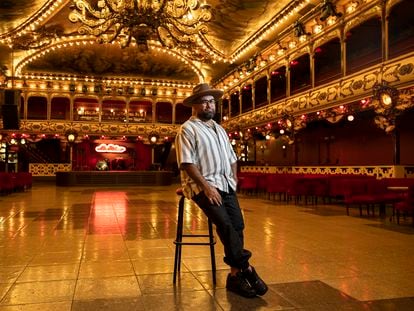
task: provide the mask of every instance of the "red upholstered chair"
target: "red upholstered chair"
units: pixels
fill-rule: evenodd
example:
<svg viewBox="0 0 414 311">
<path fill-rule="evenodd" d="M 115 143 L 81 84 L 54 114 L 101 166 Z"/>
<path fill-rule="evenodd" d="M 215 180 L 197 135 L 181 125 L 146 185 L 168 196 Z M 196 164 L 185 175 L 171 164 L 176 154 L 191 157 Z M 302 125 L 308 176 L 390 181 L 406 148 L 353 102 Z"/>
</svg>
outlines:
<svg viewBox="0 0 414 311">
<path fill-rule="evenodd" d="M 240 192 L 245 193 L 256 193 L 257 191 L 257 184 L 258 176 L 253 174 L 246 174 L 238 177 L 239 181 L 239 183 L 238 187 Z"/>
<path fill-rule="evenodd" d="M 349 208 L 352 206 L 358 206 L 361 217 L 362 215 L 362 207 L 366 205 L 367 214 L 370 215 L 370 207 L 372 207 L 375 202 L 373 196 L 369 193 L 368 188 L 368 179 L 364 178 L 359 179 L 348 179 L 343 183 L 344 191 L 344 201 L 346 208 L 347 215 L 349 215 Z"/>
<path fill-rule="evenodd" d="M 317 205 L 319 199 L 321 198 L 325 202 L 329 195 L 329 177 L 325 175 L 316 175 L 312 177 L 311 177 L 309 181 L 308 180 L 309 186 L 309 192 L 312 197 L 312 202 Z"/>
<path fill-rule="evenodd" d="M 268 195 L 269 200 L 271 195 L 272 196 L 274 201 L 276 195 L 279 195 L 279 199 L 281 202 L 282 198 L 285 202 L 287 199 L 287 193 L 289 189 L 292 178 L 292 174 L 269 174 L 266 181 L 267 182 L 266 187 L 266 191 Z"/>
<path fill-rule="evenodd" d="M 394 208 L 396 213 L 397 221 L 398 225 L 400 222 L 400 216 L 411 216 L 413 220 L 412 221 L 414 227 L 414 186 L 409 186 L 407 194 L 404 200 L 395 204 Z"/>
<path fill-rule="evenodd" d="M 257 194 L 266 193 L 267 186 L 268 182 L 269 175 L 271 175 L 272 174 L 264 173 L 260 173 L 256 174 L 257 179 L 256 190 Z"/>
<path fill-rule="evenodd" d="M 12 173 L 4 172 L 0 172 L 0 193 L 3 194 L 9 194 L 13 192 L 14 190 L 14 179 Z"/>
<path fill-rule="evenodd" d="M 288 200 L 290 200 L 293 196 L 294 202 L 295 204 L 299 204 L 303 197 L 306 204 L 310 195 L 309 190 L 309 184 L 307 178 L 303 177 L 305 176 L 301 174 L 295 174 L 297 175 L 292 175 L 292 179 L 288 190 Z"/>
</svg>

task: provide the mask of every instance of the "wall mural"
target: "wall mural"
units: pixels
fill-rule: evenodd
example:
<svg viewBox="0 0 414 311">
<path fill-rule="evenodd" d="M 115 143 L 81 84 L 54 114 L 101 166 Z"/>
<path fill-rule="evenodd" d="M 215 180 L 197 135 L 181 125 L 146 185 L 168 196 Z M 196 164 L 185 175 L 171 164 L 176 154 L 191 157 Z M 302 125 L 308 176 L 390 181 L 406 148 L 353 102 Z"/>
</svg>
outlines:
<svg viewBox="0 0 414 311">
<path fill-rule="evenodd" d="M 46 1 L 47 0 L 0 0 L 0 19 L 2 22 L 0 25 L 0 34 L 5 33 L 9 31 L 13 28 L 17 26 L 27 19 L 27 16 L 41 8 Z"/>
<path fill-rule="evenodd" d="M 250 1 L 240 0 L 227 1 L 221 0 L 212 0 L 208 2 L 212 4 L 214 21 L 209 24 L 209 32 L 206 36 L 219 50 L 226 51 L 226 54 L 231 54 L 235 49 L 261 26 L 273 16 L 275 12 L 279 11 L 286 5 L 288 1 L 264 1 L 248 0 Z"/>
</svg>

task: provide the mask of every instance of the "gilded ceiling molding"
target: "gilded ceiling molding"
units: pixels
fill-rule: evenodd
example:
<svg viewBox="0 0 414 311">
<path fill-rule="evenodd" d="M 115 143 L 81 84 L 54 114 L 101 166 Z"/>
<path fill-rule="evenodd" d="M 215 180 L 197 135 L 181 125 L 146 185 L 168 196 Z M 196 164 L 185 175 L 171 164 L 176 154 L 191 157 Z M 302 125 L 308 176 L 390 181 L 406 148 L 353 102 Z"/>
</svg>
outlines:
<svg viewBox="0 0 414 311">
<path fill-rule="evenodd" d="M 337 38 L 341 40 L 341 30 L 339 29 L 337 29 L 335 30 L 317 38 L 314 42 L 312 51 L 313 53 L 314 49 L 332 40 L 333 39 Z"/>
<path fill-rule="evenodd" d="M 271 69 L 268 71 L 272 72 L 272 71 L 282 67 L 288 65 L 288 63 L 287 59 L 282 59 L 280 60 L 269 68 Z"/>
<path fill-rule="evenodd" d="M 311 46 L 307 41 L 307 44 L 301 48 L 297 50 L 293 53 L 289 55 L 289 60 L 291 60 L 304 55 L 306 54 L 310 54 L 311 52 Z"/>
<path fill-rule="evenodd" d="M 79 99 L 94 99 L 98 101 L 101 98 L 97 95 L 83 94 L 76 94 L 74 95 L 73 96 L 74 100 Z"/>
<path fill-rule="evenodd" d="M 373 17 L 374 17 L 382 18 L 382 9 L 380 4 L 370 8 L 364 12 L 359 14 L 358 16 L 351 19 L 345 22 L 344 33 L 345 33 Z"/>
<path fill-rule="evenodd" d="M 70 94 L 61 93 L 53 92 L 55 93 L 51 93 L 50 96 L 51 99 L 58 98 L 65 98 L 69 99 L 71 98 Z"/>
<path fill-rule="evenodd" d="M 404 0 L 388 0 L 388 2 L 387 0 L 385 4 L 386 6 L 386 16 L 388 16 L 389 15 L 391 11 L 393 6 L 403 1 Z"/>
<path fill-rule="evenodd" d="M 26 99 L 29 99 L 31 97 L 43 97 L 48 98 L 49 96 L 47 91 L 43 90 L 44 91 L 34 91 L 22 92 L 22 94 L 26 96 Z"/>
</svg>

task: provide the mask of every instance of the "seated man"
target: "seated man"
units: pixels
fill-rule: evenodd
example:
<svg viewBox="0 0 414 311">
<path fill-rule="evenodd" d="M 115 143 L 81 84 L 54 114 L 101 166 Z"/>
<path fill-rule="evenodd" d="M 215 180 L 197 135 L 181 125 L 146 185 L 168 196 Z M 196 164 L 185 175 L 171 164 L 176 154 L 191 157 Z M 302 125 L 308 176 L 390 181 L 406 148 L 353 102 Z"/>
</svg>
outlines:
<svg viewBox="0 0 414 311">
<path fill-rule="evenodd" d="M 245 297 L 254 297 L 258 295 L 264 295 L 268 290 L 267 286 L 249 263 L 251 252 L 245 249 L 243 236 L 244 222 L 236 194 L 237 178 L 237 158 L 229 141 L 227 134 L 223 128 L 213 120 L 216 110 L 216 103 L 223 94 L 221 90 L 212 89 L 206 84 L 200 84 L 193 89 L 193 94 L 184 100 L 183 104 L 193 108 L 193 116 L 182 125 L 176 137 L 176 146 L 177 160 L 181 173 L 181 178 L 184 195 L 195 202 L 215 225 L 219 237 L 224 246 L 225 255 L 224 260 L 230 267 L 230 272 L 227 278 L 226 288 Z"/>
</svg>

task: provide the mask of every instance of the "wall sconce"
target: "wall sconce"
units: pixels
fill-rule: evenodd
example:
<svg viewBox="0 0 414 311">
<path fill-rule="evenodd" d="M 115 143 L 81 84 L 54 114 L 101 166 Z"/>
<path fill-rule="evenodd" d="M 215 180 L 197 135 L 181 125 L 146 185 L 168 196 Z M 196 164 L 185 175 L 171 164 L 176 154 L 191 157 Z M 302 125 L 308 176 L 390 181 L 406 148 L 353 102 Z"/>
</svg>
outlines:
<svg viewBox="0 0 414 311">
<path fill-rule="evenodd" d="M 380 106 L 385 109 L 390 109 L 394 107 L 397 103 L 399 94 L 398 90 L 392 87 L 388 86 L 387 82 L 383 81 L 382 83 L 376 83 L 373 88 L 373 98 L 377 100 L 378 100 Z"/>
<path fill-rule="evenodd" d="M 297 44 L 296 41 L 291 41 L 288 43 L 288 47 L 291 49 L 295 48 Z"/>
<path fill-rule="evenodd" d="M 158 135 L 153 133 L 154 134 L 150 134 L 149 136 L 149 140 L 151 144 L 157 144 L 158 140 Z"/>
<path fill-rule="evenodd" d="M 349 14 L 355 11 L 358 5 L 358 2 L 354 1 L 352 1 L 348 4 L 347 4 L 346 8 L 346 12 Z"/>
<path fill-rule="evenodd" d="M 322 30 L 323 29 L 322 25 L 318 24 L 315 24 L 312 29 L 314 30 L 312 31 L 316 34 L 320 33 Z"/>
<path fill-rule="evenodd" d="M 72 144 L 76 141 L 77 135 L 77 133 L 72 131 L 67 131 L 65 135 L 68 142 L 68 143 Z"/>
<path fill-rule="evenodd" d="M 321 21 L 325 21 L 328 17 L 332 16 L 337 17 L 341 17 L 342 15 L 343 14 L 338 12 L 337 13 L 336 8 L 332 2 L 332 0 L 324 0 L 324 1 L 321 8 L 321 12 L 320 19 Z"/>
</svg>

